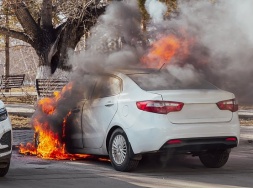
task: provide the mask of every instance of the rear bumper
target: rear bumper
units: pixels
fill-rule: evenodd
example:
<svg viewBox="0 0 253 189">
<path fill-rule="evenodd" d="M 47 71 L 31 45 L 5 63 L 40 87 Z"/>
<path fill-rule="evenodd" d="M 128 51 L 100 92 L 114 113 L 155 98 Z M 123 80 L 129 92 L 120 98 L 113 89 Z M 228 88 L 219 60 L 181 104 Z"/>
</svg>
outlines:
<svg viewBox="0 0 253 189">
<path fill-rule="evenodd" d="M 159 151 L 162 152 L 171 151 L 175 152 L 179 152 L 186 153 L 186 152 L 197 153 L 208 150 L 220 150 L 232 148 L 237 146 L 238 144 L 238 140 L 236 137 L 232 136 L 229 136 L 225 137 L 215 137 L 195 138 L 190 138 L 176 139 L 177 141 L 176 140 L 177 143 L 170 143 L 170 141 L 174 142 L 171 140 L 167 141 L 160 149 Z M 229 138 L 235 138 L 237 139 L 233 141 L 229 140 L 226 140 Z"/>
<path fill-rule="evenodd" d="M 147 117 L 147 119 L 140 119 L 130 128 L 125 130 L 132 147 L 134 153 L 136 154 L 143 153 L 160 151 L 164 146 L 166 142 L 172 139 L 187 139 L 191 140 L 191 147 L 196 145 L 198 149 L 199 144 L 193 144 L 196 143 L 195 139 L 203 139 L 214 138 L 214 139 L 227 137 L 232 136 L 237 138 L 236 145 L 233 144 L 234 147 L 239 144 L 240 130 L 238 115 L 233 116 L 233 118 L 230 122 L 218 123 L 181 124 L 176 124 L 168 123 L 167 116 L 157 115 L 152 120 Z M 224 142 L 215 142 L 211 140 L 207 142 L 211 146 L 216 146 L 214 145 L 222 146 Z M 202 141 L 204 145 L 208 145 L 206 143 Z M 187 141 L 182 144 L 186 145 Z M 213 143 L 212 145 L 209 143 Z"/>
</svg>

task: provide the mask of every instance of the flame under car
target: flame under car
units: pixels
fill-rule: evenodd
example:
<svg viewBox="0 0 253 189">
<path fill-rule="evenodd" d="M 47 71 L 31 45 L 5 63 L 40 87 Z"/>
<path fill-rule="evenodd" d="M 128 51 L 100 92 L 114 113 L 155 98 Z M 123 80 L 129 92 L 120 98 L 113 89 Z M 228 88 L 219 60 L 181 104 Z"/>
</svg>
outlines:
<svg viewBox="0 0 253 189">
<path fill-rule="evenodd" d="M 91 93 L 87 94 L 79 104 L 79 106 L 72 110 L 72 116 L 71 124 L 67 124 L 65 134 L 66 148 L 69 153 L 88 154 L 105 155 L 109 155 L 113 167 L 119 171 L 129 171 L 135 169 L 144 154 L 151 153 L 163 153 L 170 152 L 191 154 L 195 156 L 199 156 L 200 161 L 207 167 L 216 168 L 222 167 L 228 160 L 231 148 L 238 146 L 240 132 L 238 116 L 238 105 L 236 100 L 234 94 L 222 90 L 203 80 L 185 81 L 179 79 L 173 76 L 167 71 L 141 70 L 126 70 L 123 71 L 97 76 L 93 80 Z"/>
</svg>

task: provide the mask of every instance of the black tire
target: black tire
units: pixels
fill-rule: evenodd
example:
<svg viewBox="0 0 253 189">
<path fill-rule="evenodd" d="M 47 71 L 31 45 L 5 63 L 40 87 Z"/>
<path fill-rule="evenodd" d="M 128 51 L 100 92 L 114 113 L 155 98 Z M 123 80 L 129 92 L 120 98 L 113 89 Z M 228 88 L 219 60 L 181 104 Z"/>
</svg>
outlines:
<svg viewBox="0 0 253 189">
<path fill-rule="evenodd" d="M 227 163 L 229 157 L 230 151 L 231 150 L 218 150 L 216 151 L 209 151 L 205 153 L 199 155 L 199 158 L 203 165 L 209 168 L 219 168 L 223 166 Z"/>
<path fill-rule="evenodd" d="M 39 133 L 35 133 L 34 136 L 34 145 L 37 150 L 37 146 L 38 147 L 40 142 L 39 139 Z"/>
<path fill-rule="evenodd" d="M 5 168 L 0 168 L 0 177 L 4 177 L 8 172 L 10 164 L 9 162 Z"/>
<path fill-rule="evenodd" d="M 110 139 L 109 144 L 109 155 L 111 162 L 111 163 L 115 170 L 125 172 L 134 170 L 138 165 L 139 161 L 139 160 L 134 159 L 130 158 L 133 156 L 132 150 L 127 137 L 125 133 L 122 129 L 116 129 L 113 133 Z M 117 152 L 118 150 L 118 154 Z M 125 152 L 125 156 L 124 154 Z"/>
<path fill-rule="evenodd" d="M 40 155 L 37 150 L 40 143 L 39 138 L 39 133 L 36 132 L 34 135 L 34 145 L 36 149 L 36 155 L 39 156 Z"/>
</svg>

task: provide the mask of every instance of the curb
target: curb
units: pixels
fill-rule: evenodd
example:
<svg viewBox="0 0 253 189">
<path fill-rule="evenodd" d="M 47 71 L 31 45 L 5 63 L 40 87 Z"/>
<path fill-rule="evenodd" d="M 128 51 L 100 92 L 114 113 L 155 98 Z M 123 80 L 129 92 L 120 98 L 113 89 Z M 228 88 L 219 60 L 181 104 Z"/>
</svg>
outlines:
<svg viewBox="0 0 253 189">
<path fill-rule="evenodd" d="M 238 112 L 239 118 L 253 119 L 253 112 L 252 111 L 248 111 L 242 110 Z"/>
</svg>

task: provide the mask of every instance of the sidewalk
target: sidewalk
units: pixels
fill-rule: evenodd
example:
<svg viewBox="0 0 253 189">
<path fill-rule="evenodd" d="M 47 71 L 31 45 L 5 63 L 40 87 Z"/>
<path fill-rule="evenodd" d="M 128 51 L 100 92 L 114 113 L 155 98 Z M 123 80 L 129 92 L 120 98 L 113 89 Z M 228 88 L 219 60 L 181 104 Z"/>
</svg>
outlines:
<svg viewBox="0 0 253 189">
<path fill-rule="evenodd" d="M 17 115 L 27 117 L 31 117 L 33 114 L 35 110 L 35 109 L 34 105 L 22 104 L 5 104 L 7 110 L 9 114 Z"/>
</svg>

